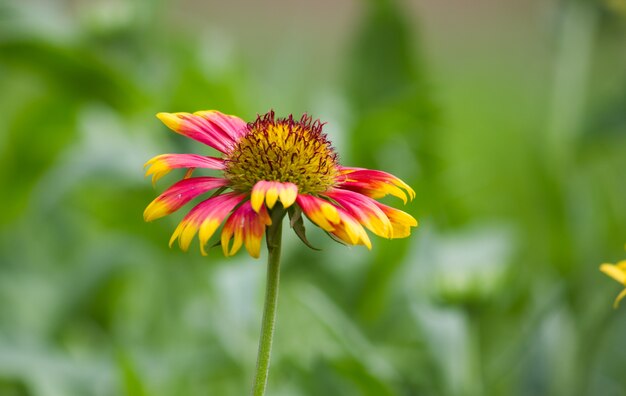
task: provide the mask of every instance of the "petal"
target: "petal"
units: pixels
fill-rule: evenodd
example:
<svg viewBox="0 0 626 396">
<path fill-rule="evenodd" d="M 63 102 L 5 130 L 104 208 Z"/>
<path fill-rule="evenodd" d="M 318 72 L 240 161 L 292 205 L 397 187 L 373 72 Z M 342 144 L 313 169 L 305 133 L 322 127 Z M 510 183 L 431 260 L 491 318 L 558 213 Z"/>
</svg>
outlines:
<svg viewBox="0 0 626 396">
<path fill-rule="evenodd" d="M 417 220 L 407 213 L 402 211 L 385 205 L 378 202 L 374 201 L 377 206 L 382 210 L 389 219 L 391 223 L 392 227 L 392 231 L 391 236 L 392 239 L 399 238 L 404 238 L 410 236 L 410 228 L 419 226 Z"/>
<path fill-rule="evenodd" d="M 224 169 L 224 160 L 217 158 L 204 156 L 193 154 L 163 154 L 150 159 L 143 167 L 150 166 L 146 172 L 146 176 L 152 175 L 152 180 L 153 184 L 172 170 L 176 168 L 196 168 L 219 169 Z"/>
<path fill-rule="evenodd" d="M 210 190 L 228 185 L 228 180 L 222 178 L 208 177 L 199 177 L 195 178 L 185 179 L 174 184 L 150 203 L 144 212 L 144 221 L 152 221 L 172 213 L 196 197 Z"/>
<path fill-rule="evenodd" d="M 255 212 L 259 211 L 265 199 L 265 195 L 267 190 L 267 183 L 269 182 L 263 181 L 258 181 L 253 187 L 251 193 L 251 206 Z"/>
<path fill-rule="evenodd" d="M 181 112 L 177 113 L 158 113 L 157 116 L 165 125 L 175 132 L 193 139 L 214 148 L 223 153 L 229 153 L 236 141 L 247 132 L 247 124 L 242 120 L 237 117 L 223 114 L 217 111 L 212 110 L 210 111 L 201 111 L 193 114 Z"/>
<path fill-rule="evenodd" d="M 265 200 L 268 209 L 272 209 L 277 201 L 280 200 L 284 208 L 291 206 L 295 201 L 298 189 L 296 185 L 288 182 L 270 181 L 258 181 L 253 187 L 251 193 L 251 200 L 252 208 L 258 213 Z"/>
<path fill-rule="evenodd" d="M 269 188 L 267 188 L 265 196 L 266 200 L 266 204 L 269 209 L 273 208 L 277 200 L 279 195 L 278 190 L 280 184 L 276 182 L 268 182 L 269 186 Z"/>
<path fill-rule="evenodd" d="M 298 194 L 296 201 L 304 213 L 310 220 L 324 230 L 329 232 L 335 230 L 335 225 L 339 224 L 341 220 L 339 213 L 336 207 L 327 201 L 310 195 L 302 194 Z"/>
<path fill-rule="evenodd" d="M 625 296 L 626 298 L 626 289 L 623 289 L 617 297 L 615 301 L 614 302 L 614 308 L 618 308 L 620 302 Z"/>
<path fill-rule="evenodd" d="M 252 257 L 258 258 L 260 254 L 261 241 L 265 232 L 266 226 L 271 225 L 271 219 L 266 209 L 262 206 L 257 214 L 254 210 L 249 200 L 236 209 L 226 222 L 222 231 L 221 240 L 223 250 L 225 256 L 230 256 L 235 254 L 245 242 L 246 249 Z M 233 237 L 233 245 L 229 248 L 230 238 Z"/>
<path fill-rule="evenodd" d="M 247 123 L 238 117 L 236 116 L 224 114 L 216 110 L 206 110 L 194 112 L 194 115 L 199 116 L 211 121 L 218 127 L 230 134 L 233 140 L 237 141 L 247 133 Z"/>
<path fill-rule="evenodd" d="M 207 255 L 204 246 L 222 222 L 236 205 L 237 205 L 244 199 L 245 195 L 233 192 L 207 199 L 196 206 L 185 216 L 174 232 L 170 240 L 170 247 L 177 238 L 182 250 L 186 251 L 196 233 L 199 233 L 201 251 L 203 255 Z"/>
<path fill-rule="evenodd" d="M 397 177 L 383 171 L 360 168 L 342 167 L 338 179 L 339 184 L 338 187 L 358 192 L 373 198 L 380 198 L 389 194 L 402 199 L 406 204 L 407 200 L 407 193 L 411 200 L 415 198 L 415 193 L 413 189 Z"/>
<path fill-rule="evenodd" d="M 360 223 L 375 234 L 382 237 L 391 238 L 392 232 L 392 226 L 389 219 L 381 209 L 376 205 L 376 201 L 366 196 L 359 193 L 347 190 L 337 189 L 331 189 L 326 195 L 338 203 L 352 216 Z"/>
<path fill-rule="evenodd" d="M 279 191 L 279 197 L 282 204 L 284 208 L 289 207 L 295 203 L 298 193 L 298 187 L 294 183 L 284 182 L 280 184 L 282 188 Z"/>
<path fill-rule="evenodd" d="M 601 271 L 615 280 L 622 284 L 626 285 L 626 270 L 622 269 L 617 265 L 609 264 L 602 264 L 600 267 L 600 271 Z"/>
<path fill-rule="evenodd" d="M 331 233 L 348 244 L 357 245 L 365 245 L 369 250 L 372 247 L 371 242 L 366 232 L 359 222 L 345 210 L 340 208 L 337 208 L 341 221 Z"/>
</svg>

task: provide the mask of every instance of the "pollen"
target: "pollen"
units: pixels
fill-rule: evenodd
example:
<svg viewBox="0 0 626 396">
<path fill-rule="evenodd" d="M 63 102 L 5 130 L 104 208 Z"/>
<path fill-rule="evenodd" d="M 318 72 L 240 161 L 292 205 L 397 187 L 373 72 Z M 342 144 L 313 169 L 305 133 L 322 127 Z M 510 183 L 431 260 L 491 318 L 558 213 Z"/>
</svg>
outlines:
<svg viewBox="0 0 626 396">
<path fill-rule="evenodd" d="M 325 192 L 334 185 L 338 172 L 338 163 L 337 156 L 322 129 L 323 125 L 319 120 L 313 121 L 311 117 L 305 114 L 299 121 L 295 121 L 292 116 L 277 119 L 272 111 L 247 124 L 247 132 L 238 142 L 225 159 L 225 176 L 234 190 L 243 192 L 248 191 L 259 181 L 269 181 L 290 182 L 297 185 L 299 193 L 312 194 Z"/>
</svg>

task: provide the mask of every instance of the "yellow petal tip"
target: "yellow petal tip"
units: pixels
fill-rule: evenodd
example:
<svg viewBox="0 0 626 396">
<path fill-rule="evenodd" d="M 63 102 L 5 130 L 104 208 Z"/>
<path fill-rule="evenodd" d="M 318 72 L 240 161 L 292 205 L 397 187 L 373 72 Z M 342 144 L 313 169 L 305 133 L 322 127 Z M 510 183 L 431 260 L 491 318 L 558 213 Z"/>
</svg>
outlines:
<svg viewBox="0 0 626 396">
<path fill-rule="evenodd" d="M 173 130 L 174 130 L 178 129 L 182 121 L 175 113 L 171 113 L 161 112 L 156 114 L 156 117 L 160 120 L 168 127 Z"/>
</svg>

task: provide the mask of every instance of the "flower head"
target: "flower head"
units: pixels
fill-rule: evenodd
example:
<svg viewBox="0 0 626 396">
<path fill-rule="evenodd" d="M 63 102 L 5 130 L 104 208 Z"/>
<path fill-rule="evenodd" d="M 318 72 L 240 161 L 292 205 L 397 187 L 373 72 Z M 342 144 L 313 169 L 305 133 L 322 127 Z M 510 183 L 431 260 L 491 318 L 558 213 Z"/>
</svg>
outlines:
<svg viewBox="0 0 626 396">
<path fill-rule="evenodd" d="M 602 264 L 599 269 L 604 273 L 617 281 L 626 287 L 626 264 L 626 260 L 622 260 L 616 264 Z M 614 307 L 617 308 L 619 304 L 620 300 L 626 297 L 626 288 L 617 296 L 617 297 L 614 303 Z"/>
<path fill-rule="evenodd" d="M 305 115 L 297 122 L 292 116 L 277 119 L 273 111 L 259 117 L 253 122 L 247 123 L 237 117 L 214 111 L 202 111 L 194 113 L 160 113 L 156 116 L 175 132 L 205 144 L 223 153 L 220 158 L 193 154 L 162 154 L 148 161 L 146 175 L 152 175 L 153 184 L 173 169 L 187 169 L 185 176 L 149 204 L 144 213 L 144 220 L 149 221 L 171 214 L 195 198 L 215 190 L 209 197 L 198 204 L 183 218 L 171 237 L 170 246 L 176 241 L 186 251 L 197 233 L 202 253 L 206 255 L 205 246 L 223 222 L 220 241 L 225 255 L 234 255 L 243 245 L 252 257 L 259 257 L 262 238 L 267 226 L 272 224 L 272 213 L 283 210 L 289 214 L 293 230 L 308 245 L 304 232 L 302 214 L 336 239 L 346 244 L 372 246 L 366 230 L 386 238 L 402 238 L 410 235 L 410 228 L 417 226 L 417 221 L 407 213 L 380 203 L 374 199 L 390 194 L 405 201 L 414 198 L 415 193 L 408 185 L 392 175 L 381 171 L 341 166 L 334 150 L 322 130 L 324 124 Z M 191 177 L 196 167 L 221 171 L 221 177 L 202 176 Z"/>
</svg>

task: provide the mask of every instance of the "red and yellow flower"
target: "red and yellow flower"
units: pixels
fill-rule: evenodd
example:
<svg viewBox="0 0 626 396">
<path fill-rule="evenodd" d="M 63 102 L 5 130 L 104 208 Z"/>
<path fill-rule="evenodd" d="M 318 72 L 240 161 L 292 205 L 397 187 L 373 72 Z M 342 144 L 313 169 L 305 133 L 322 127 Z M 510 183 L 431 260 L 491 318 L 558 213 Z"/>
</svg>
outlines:
<svg viewBox="0 0 626 396">
<path fill-rule="evenodd" d="M 322 130 L 323 124 L 305 115 L 297 122 L 291 115 L 287 118 L 276 118 L 273 111 L 259 117 L 253 122 L 247 123 L 235 116 L 223 114 L 217 111 L 202 111 L 194 113 L 160 113 L 156 116 L 173 131 L 205 144 L 222 153 L 220 158 L 193 154 L 163 154 L 148 160 L 146 175 L 151 175 L 153 183 L 174 169 L 187 169 L 185 177 L 169 188 L 149 204 L 144 213 L 145 221 L 151 221 L 172 213 L 197 197 L 215 190 L 210 196 L 193 207 L 180 223 L 171 237 L 170 246 L 177 240 L 182 250 L 187 250 L 197 233 L 202 253 L 206 254 L 205 246 L 223 222 L 220 241 L 225 255 L 234 255 L 243 245 L 252 257 L 259 257 L 262 238 L 267 226 L 272 224 L 271 214 L 276 210 L 284 210 L 290 214 L 292 227 L 304 241 L 301 214 L 335 238 L 347 244 L 372 247 L 366 229 L 379 236 L 387 238 L 405 238 L 418 223 L 411 215 L 374 200 L 389 194 L 406 201 L 414 198 L 415 193 L 408 185 L 393 175 L 382 171 L 341 166 L 331 145 Z M 220 171 L 221 177 L 204 176 L 191 177 L 196 167 Z"/>
</svg>

